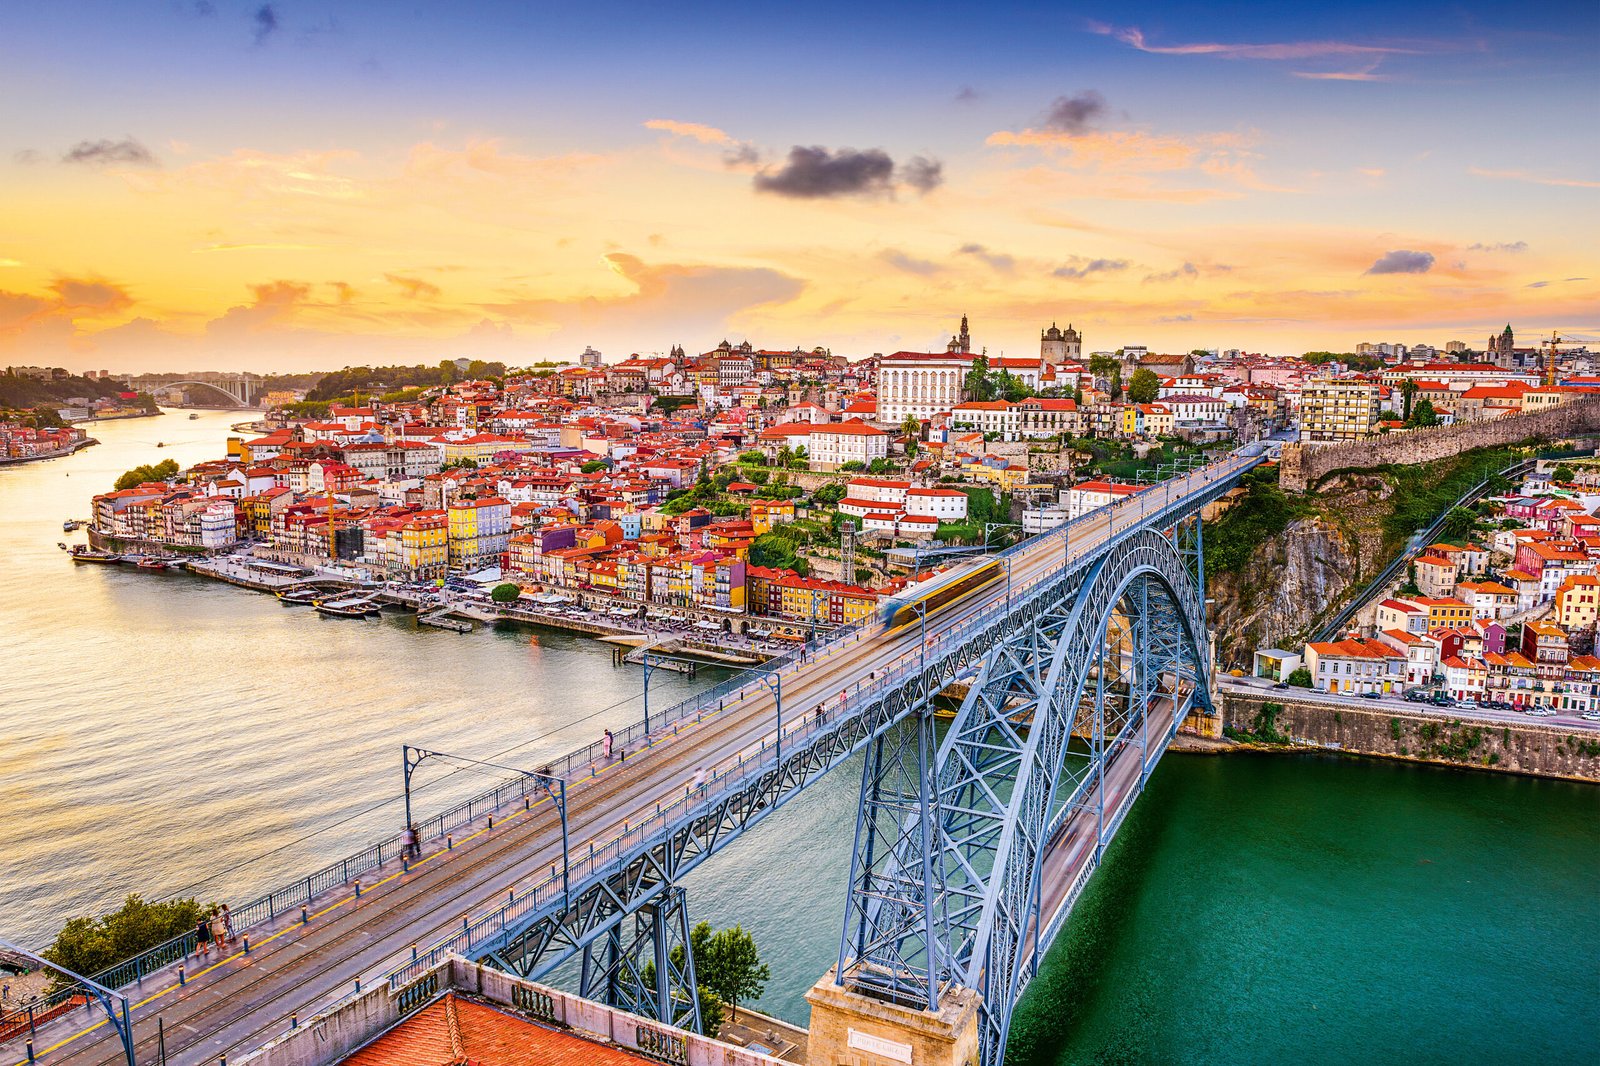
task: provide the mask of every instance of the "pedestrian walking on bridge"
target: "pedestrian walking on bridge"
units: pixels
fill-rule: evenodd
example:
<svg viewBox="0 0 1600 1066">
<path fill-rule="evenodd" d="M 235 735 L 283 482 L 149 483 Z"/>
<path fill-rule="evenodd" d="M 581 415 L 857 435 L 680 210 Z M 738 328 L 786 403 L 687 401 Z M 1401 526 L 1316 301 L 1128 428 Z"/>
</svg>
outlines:
<svg viewBox="0 0 1600 1066">
<path fill-rule="evenodd" d="M 611 730 L 608 729 L 604 731 L 603 744 L 603 754 L 605 759 L 609 761 L 612 757 L 614 742 L 614 737 Z"/>
<path fill-rule="evenodd" d="M 211 944 L 211 928 L 207 917 L 203 914 L 197 919 L 196 926 L 197 946 L 196 957 L 208 957 Z"/>
</svg>

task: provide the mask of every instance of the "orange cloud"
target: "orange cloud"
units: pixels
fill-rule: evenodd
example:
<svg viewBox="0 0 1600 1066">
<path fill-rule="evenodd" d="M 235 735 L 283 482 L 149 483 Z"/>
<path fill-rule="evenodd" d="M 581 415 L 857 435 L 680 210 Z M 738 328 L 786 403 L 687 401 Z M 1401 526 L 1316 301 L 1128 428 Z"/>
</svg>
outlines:
<svg viewBox="0 0 1600 1066">
<path fill-rule="evenodd" d="M 703 144 L 720 145 L 731 144 L 734 139 L 723 130 L 703 124 L 665 119 L 653 119 L 643 123 L 646 128 L 667 132 L 677 136 L 689 137 Z"/>
</svg>

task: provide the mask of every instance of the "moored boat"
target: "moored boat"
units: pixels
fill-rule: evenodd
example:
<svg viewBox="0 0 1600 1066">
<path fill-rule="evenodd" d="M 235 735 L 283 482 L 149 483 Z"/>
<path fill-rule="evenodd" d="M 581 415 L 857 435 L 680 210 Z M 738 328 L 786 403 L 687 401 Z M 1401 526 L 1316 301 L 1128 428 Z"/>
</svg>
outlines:
<svg viewBox="0 0 1600 1066">
<path fill-rule="evenodd" d="M 336 617 L 360 618 L 377 615 L 379 611 L 376 605 L 364 598 L 354 599 L 320 601 L 315 604 L 315 608 L 319 613 Z"/>
<path fill-rule="evenodd" d="M 166 571 L 169 567 L 169 563 L 164 560 L 147 557 L 139 560 L 136 565 L 142 569 L 157 571 Z"/>
<path fill-rule="evenodd" d="M 123 557 L 116 554 L 81 547 L 71 552 L 74 563 L 110 563 L 114 564 L 123 562 Z"/>
<path fill-rule="evenodd" d="M 298 588 L 284 591 L 278 594 L 279 601 L 287 606 L 315 605 L 318 599 L 323 596 L 322 592 L 314 588 Z"/>
</svg>

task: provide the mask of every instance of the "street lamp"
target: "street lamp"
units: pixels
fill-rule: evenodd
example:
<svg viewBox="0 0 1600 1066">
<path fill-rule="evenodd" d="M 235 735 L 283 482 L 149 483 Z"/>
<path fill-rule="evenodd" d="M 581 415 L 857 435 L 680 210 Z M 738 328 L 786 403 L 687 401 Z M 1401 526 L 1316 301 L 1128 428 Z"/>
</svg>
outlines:
<svg viewBox="0 0 1600 1066">
<path fill-rule="evenodd" d="M 430 756 L 509 771 L 533 779 L 557 807 L 560 819 L 562 839 L 562 869 L 563 893 L 570 898 L 570 884 L 569 867 L 570 845 L 567 802 L 564 778 L 539 771 L 532 771 L 478 759 L 403 745 L 404 784 L 406 828 L 413 831 L 411 795 L 411 780 L 416 767 Z"/>
</svg>

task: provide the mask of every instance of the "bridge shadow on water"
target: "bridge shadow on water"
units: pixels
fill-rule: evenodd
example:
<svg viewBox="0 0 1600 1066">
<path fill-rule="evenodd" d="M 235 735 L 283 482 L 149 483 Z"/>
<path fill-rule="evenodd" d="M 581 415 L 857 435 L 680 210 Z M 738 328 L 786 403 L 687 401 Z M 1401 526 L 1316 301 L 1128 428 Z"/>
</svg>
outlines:
<svg viewBox="0 0 1600 1066">
<path fill-rule="evenodd" d="M 1063 1066 L 1067 1063 L 1092 1063 L 1098 1066 L 1129 1066 L 1160 1061 L 1152 995 L 1136 990 L 1134 1001 L 1120 1005 L 1117 1013 L 1136 1020 L 1084 1057 L 1063 1057 L 1085 1017 L 1099 1012 L 1098 998 L 1105 993 L 1104 982 L 1118 943 L 1128 935 L 1150 864 L 1172 822 L 1170 814 L 1184 794 L 1162 770 L 1173 755 L 1168 755 L 1152 774 L 1145 792 L 1134 804 L 1099 867 L 1016 1008 L 1009 1033 L 1006 1056 L 1007 1066 Z"/>
</svg>

